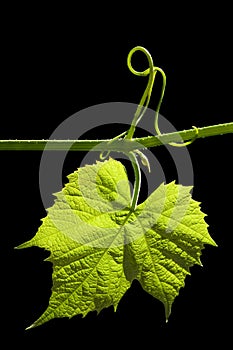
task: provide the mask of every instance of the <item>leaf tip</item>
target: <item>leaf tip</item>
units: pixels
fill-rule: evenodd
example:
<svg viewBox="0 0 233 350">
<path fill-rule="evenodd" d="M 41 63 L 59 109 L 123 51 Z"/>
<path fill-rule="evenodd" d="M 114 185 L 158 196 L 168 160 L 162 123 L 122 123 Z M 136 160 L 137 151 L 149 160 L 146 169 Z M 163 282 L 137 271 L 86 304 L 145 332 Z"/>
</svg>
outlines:
<svg viewBox="0 0 233 350">
<path fill-rule="evenodd" d="M 25 242 L 19 245 L 14 247 L 15 250 L 18 250 L 31 247 L 34 245 L 33 241 L 33 237 L 32 239 Z"/>
<path fill-rule="evenodd" d="M 26 245 L 26 241 L 25 243 L 23 243 L 19 245 L 14 247 L 13 249 L 18 250 L 23 249 L 27 247 Z"/>
<path fill-rule="evenodd" d="M 29 326 L 25 328 L 25 331 L 29 330 L 37 326 L 36 325 L 34 322 L 33 324 L 32 324 Z"/>
<path fill-rule="evenodd" d="M 211 240 L 210 245 L 215 246 L 213 247 L 218 247 L 218 245 L 211 237 Z"/>
<path fill-rule="evenodd" d="M 171 305 L 164 304 L 165 310 L 165 321 L 167 324 L 171 313 Z"/>
</svg>

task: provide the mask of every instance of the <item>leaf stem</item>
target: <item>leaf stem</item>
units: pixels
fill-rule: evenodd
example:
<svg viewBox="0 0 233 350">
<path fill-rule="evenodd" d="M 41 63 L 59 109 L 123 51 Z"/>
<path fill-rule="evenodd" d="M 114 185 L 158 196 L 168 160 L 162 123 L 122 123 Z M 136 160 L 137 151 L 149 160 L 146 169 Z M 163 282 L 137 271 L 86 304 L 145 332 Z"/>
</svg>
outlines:
<svg viewBox="0 0 233 350">
<path fill-rule="evenodd" d="M 131 211 L 134 211 L 137 205 L 137 203 L 141 186 L 141 173 L 139 164 L 135 153 L 133 152 L 129 152 L 127 155 L 129 158 L 131 162 L 134 172 L 135 179 L 134 183 L 134 187 L 133 192 L 131 204 Z"/>
<path fill-rule="evenodd" d="M 192 129 L 152 136 L 148 136 L 139 138 L 134 138 L 130 140 L 126 139 L 118 139 L 113 142 L 109 142 L 111 139 L 97 140 L 54 140 L 50 139 L 44 140 L 0 140 L 0 151 L 44 151 L 42 150 L 51 151 L 104 151 L 108 150 L 110 151 L 129 152 L 138 149 L 142 149 L 160 146 L 163 145 L 167 145 L 172 142 L 188 141 L 196 136 L 196 129 L 192 128 Z M 233 133 L 233 122 L 221 124 L 197 128 L 198 132 L 196 139 L 226 134 Z"/>
</svg>

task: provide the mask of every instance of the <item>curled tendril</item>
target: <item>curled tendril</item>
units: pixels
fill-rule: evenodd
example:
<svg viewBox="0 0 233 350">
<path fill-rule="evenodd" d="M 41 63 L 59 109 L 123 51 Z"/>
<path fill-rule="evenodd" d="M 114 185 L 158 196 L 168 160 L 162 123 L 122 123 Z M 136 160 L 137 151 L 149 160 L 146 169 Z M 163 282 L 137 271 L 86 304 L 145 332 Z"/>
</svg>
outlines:
<svg viewBox="0 0 233 350">
<path fill-rule="evenodd" d="M 196 126 L 191 126 L 194 128 L 195 132 L 195 133 L 194 137 L 190 140 L 186 142 L 177 143 L 175 142 L 170 142 L 169 145 L 177 147 L 185 147 L 191 144 L 192 143 L 198 138 L 199 130 Z"/>
<path fill-rule="evenodd" d="M 140 46 L 137 46 L 131 50 L 128 55 L 127 60 L 127 64 L 129 69 L 134 75 L 141 76 L 149 76 L 147 85 L 139 104 L 134 116 L 131 126 L 127 134 L 126 138 L 131 139 L 133 136 L 136 126 L 143 116 L 149 104 L 154 83 L 157 71 L 161 73 L 163 80 L 161 94 L 156 110 L 155 125 L 155 129 L 157 133 L 159 131 L 158 124 L 158 116 L 160 108 L 163 98 L 165 90 L 166 84 L 166 76 L 164 72 L 161 68 L 154 66 L 153 60 L 151 55 L 145 48 Z M 148 62 L 149 66 L 150 67 L 143 71 L 136 71 L 132 66 L 131 62 L 132 56 L 136 51 L 141 51 L 146 55 Z"/>
<path fill-rule="evenodd" d="M 130 127 L 128 131 L 126 131 L 110 140 L 107 144 L 108 145 L 124 136 L 125 139 L 131 140 L 134 134 L 136 126 L 143 116 L 149 104 L 156 75 L 158 71 L 162 76 L 163 81 L 162 86 L 160 98 L 157 106 L 155 112 L 155 116 L 154 125 L 157 135 L 161 135 L 158 123 L 159 112 L 164 95 L 166 84 L 166 76 L 164 72 L 161 68 L 154 66 L 152 57 L 148 51 L 144 47 L 138 46 L 130 51 L 127 58 L 127 64 L 129 69 L 134 75 L 141 76 L 148 76 L 148 82 L 145 90 L 136 111 Z M 130 160 L 133 168 L 135 177 L 133 194 L 132 198 L 131 207 L 131 211 L 135 210 L 139 196 L 139 194 L 141 183 L 141 173 L 139 164 L 137 158 L 139 156 L 143 165 L 147 167 L 150 173 L 150 166 L 149 161 L 145 155 L 139 150 L 134 150 L 136 151 L 131 151 L 126 154 Z M 143 71 L 138 71 L 133 68 L 131 63 L 132 55 L 137 51 L 142 51 L 146 56 L 150 67 Z M 169 143 L 169 145 L 177 147 L 183 147 L 188 145 L 192 143 L 198 136 L 199 129 L 193 126 L 196 132 L 194 137 L 190 141 L 178 143 L 174 142 Z M 107 150 L 100 153 L 100 159 L 104 160 L 109 156 L 110 150 Z"/>
<path fill-rule="evenodd" d="M 126 136 L 127 139 L 132 139 L 136 126 L 143 116 L 149 104 L 154 83 L 156 74 L 158 71 L 162 76 L 162 80 L 163 78 L 161 93 L 159 101 L 155 111 L 155 118 L 154 125 L 157 135 L 162 135 L 158 125 L 159 112 L 162 102 L 164 95 L 166 84 L 166 76 L 164 72 L 161 68 L 154 66 L 153 60 L 151 55 L 145 48 L 140 46 L 135 46 L 129 53 L 127 59 L 127 64 L 129 69 L 134 75 L 141 76 L 145 76 L 149 75 L 148 82 L 145 90 L 136 111 L 131 125 Z M 149 66 L 150 67 L 143 71 L 138 71 L 133 68 L 131 63 L 132 55 L 137 51 L 141 51 L 146 55 L 148 62 Z M 168 144 L 175 147 L 184 147 L 192 143 L 197 138 L 198 134 L 198 129 L 194 126 L 196 133 L 193 139 L 189 141 L 180 143 L 172 142 Z"/>
</svg>

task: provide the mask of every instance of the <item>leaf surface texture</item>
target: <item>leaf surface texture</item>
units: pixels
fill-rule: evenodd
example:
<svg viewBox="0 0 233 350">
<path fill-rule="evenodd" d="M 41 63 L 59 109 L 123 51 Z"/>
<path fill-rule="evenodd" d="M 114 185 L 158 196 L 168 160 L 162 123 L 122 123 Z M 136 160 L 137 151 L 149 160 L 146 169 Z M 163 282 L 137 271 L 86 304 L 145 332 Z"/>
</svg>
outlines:
<svg viewBox="0 0 233 350">
<path fill-rule="evenodd" d="M 130 208 L 131 199 L 130 186 L 126 171 L 121 162 L 109 158 L 109 160 L 80 168 L 67 177 L 69 181 L 61 191 L 55 194 L 56 198 L 53 206 L 49 209 L 36 235 L 29 241 L 22 244 L 18 248 L 37 246 L 50 251 L 49 261 L 53 264 L 53 287 L 48 307 L 39 319 L 35 321 L 31 327 L 40 325 L 54 318 L 65 317 L 72 317 L 79 314 L 85 315 L 91 311 L 99 312 L 104 308 L 112 306 L 116 309 L 121 299 L 135 278 L 140 282 L 144 290 L 163 302 L 167 320 L 170 314 L 172 304 L 180 289 L 184 284 L 186 275 L 190 273 L 190 267 L 196 264 L 201 264 L 200 260 L 201 252 L 205 244 L 216 245 L 208 232 L 208 226 L 204 219 L 205 215 L 200 208 L 200 203 L 193 200 L 190 193 L 191 187 L 178 185 L 173 182 L 168 184 L 162 184 L 141 204 L 132 212 Z"/>
</svg>

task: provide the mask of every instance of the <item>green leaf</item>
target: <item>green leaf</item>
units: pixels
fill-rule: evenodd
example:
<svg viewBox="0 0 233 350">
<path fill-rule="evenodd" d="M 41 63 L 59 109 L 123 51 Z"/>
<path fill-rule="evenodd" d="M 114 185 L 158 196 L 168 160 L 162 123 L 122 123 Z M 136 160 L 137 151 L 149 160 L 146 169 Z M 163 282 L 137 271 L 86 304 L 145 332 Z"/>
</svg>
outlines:
<svg viewBox="0 0 233 350">
<path fill-rule="evenodd" d="M 190 193 L 191 188 L 177 185 L 173 182 L 167 185 L 162 184 L 141 204 L 132 212 L 130 208 L 131 198 L 130 187 L 126 171 L 122 164 L 118 161 L 111 159 L 104 162 L 98 162 L 94 165 L 82 167 L 68 176 L 69 181 L 61 192 L 57 193 L 54 205 L 48 209 L 48 215 L 42 220 L 42 224 L 34 238 L 18 247 L 23 248 L 34 246 L 38 246 L 51 252 L 48 259 L 53 265 L 53 282 L 52 293 L 47 310 L 31 327 L 37 326 L 57 317 L 72 317 L 78 314 L 85 316 L 88 312 L 95 310 L 99 313 L 102 309 L 112 305 L 116 309 L 120 300 L 135 278 L 139 280 L 144 290 L 163 302 L 167 319 L 171 311 L 172 304 L 184 282 L 191 266 L 195 264 L 200 264 L 200 256 L 205 244 L 216 245 L 209 235 L 199 203 L 192 199 Z"/>
</svg>

